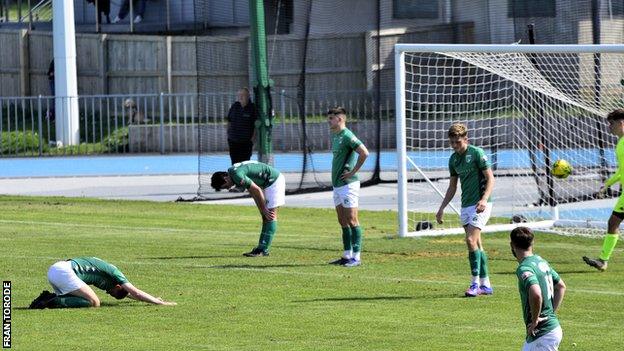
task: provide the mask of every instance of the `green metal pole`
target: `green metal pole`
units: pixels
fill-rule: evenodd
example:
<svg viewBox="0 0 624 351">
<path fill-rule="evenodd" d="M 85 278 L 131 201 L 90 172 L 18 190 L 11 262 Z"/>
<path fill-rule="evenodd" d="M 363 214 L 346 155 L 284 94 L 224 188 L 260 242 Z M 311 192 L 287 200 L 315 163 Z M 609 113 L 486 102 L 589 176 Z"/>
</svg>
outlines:
<svg viewBox="0 0 624 351">
<path fill-rule="evenodd" d="M 258 158 L 260 162 L 272 164 L 273 160 L 272 139 L 271 140 L 273 118 L 270 94 L 270 83 L 268 75 L 268 64 L 266 44 L 266 38 L 264 14 L 264 5 L 262 0 L 249 0 L 250 12 L 250 36 L 252 52 L 252 57 L 255 74 L 254 89 L 255 101 L 258 111 L 258 119 L 256 122 L 258 141 Z"/>
</svg>

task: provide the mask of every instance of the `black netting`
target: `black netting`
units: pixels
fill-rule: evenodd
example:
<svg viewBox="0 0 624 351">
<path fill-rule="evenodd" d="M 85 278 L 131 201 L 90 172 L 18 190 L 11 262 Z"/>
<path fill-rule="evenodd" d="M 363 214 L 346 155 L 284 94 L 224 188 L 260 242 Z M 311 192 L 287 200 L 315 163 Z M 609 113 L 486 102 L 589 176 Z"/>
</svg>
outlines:
<svg viewBox="0 0 624 351">
<path fill-rule="evenodd" d="M 288 192 L 311 191 L 330 188 L 331 147 L 330 134 L 325 115 L 328 108 L 339 105 L 348 110 L 347 126 L 365 143 L 371 153 L 360 174 L 363 184 L 372 184 L 385 181 L 396 181 L 396 144 L 394 110 L 395 101 L 393 48 L 395 43 L 478 43 L 491 44 L 529 43 L 527 25 L 533 24 L 535 44 L 567 44 L 622 43 L 624 9 L 622 1 L 570 0 L 495 0 L 485 1 L 423 0 L 363 1 L 359 0 L 321 1 L 268 0 L 264 2 L 267 52 L 274 115 L 272 133 L 275 166 L 286 175 Z M 209 198 L 240 195 L 216 193 L 210 189 L 209 182 L 212 171 L 228 169 L 229 163 L 225 116 L 240 87 L 252 87 L 254 72 L 249 39 L 249 8 L 247 1 L 221 3 L 205 0 L 195 0 L 194 4 L 197 27 L 196 49 L 199 99 L 198 110 L 201 121 L 199 140 L 199 195 Z"/>
</svg>

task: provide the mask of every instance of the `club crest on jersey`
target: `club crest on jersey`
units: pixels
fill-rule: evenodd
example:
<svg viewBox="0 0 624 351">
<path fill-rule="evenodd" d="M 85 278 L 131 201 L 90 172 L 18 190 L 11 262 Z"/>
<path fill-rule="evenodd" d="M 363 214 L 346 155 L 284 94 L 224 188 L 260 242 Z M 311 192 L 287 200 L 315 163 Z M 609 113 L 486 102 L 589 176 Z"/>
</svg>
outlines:
<svg viewBox="0 0 624 351">
<path fill-rule="evenodd" d="M 466 155 L 466 163 L 471 163 L 472 159 L 472 155 L 468 154 L 470 155 Z"/>
<path fill-rule="evenodd" d="M 528 271 L 524 272 L 523 272 L 521 276 L 522 280 L 525 280 L 530 277 L 533 276 L 533 273 Z"/>
</svg>

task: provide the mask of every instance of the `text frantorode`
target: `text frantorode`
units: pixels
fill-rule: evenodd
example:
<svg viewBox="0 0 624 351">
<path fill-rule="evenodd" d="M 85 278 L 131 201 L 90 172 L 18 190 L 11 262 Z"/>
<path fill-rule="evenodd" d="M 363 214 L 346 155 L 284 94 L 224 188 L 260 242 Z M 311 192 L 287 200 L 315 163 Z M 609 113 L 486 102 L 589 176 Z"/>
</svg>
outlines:
<svg viewBox="0 0 624 351">
<path fill-rule="evenodd" d="M 11 348 L 11 281 L 3 281 L 3 302 L 2 306 L 3 316 L 3 344 L 2 342 L 3 348 Z"/>
</svg>

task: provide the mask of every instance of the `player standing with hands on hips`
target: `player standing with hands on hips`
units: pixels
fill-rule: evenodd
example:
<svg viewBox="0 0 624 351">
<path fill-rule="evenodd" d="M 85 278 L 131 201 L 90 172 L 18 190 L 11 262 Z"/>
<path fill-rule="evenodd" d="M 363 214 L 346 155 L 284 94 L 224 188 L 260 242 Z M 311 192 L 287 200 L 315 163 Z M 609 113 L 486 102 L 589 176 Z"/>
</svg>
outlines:
<svg viewBox="0 0 624 351">
<path fill-rule="evenodd" d="M 479 295 L 489 295 L 493 293 L 488 274 L 488 260 L 481 241 L 481 231 L 487 223 L 491 214 L 492 206 L 490 197 L 494 184 L 494 178 L 489 160 L 482 149 L 468 144 L 467 129 L 465 125 L 456 123 L 450 126 L 448 134 L 450 145 L 454 151 L 449 160 L 450 182 L 444 198 L 436 215 L 437 223 L 443 223 L 444 210 L 456 193 L 458 180 L 461 182 L 461 212 L 460 219 L 465 231 L 465 239 L 469 253 L 469 260 L 471 271 L 471 283 L 464 295 L 468 297 L 475 297 Z"/>
<path fill-rule="evenodd" d="M 358 207 L 360 183 L 357 173 L 367 158 L 369 153 L 364 144 L 355 136 L 353 132 L 346 128 L 346 110 L 342 107 L 334 107 L 328 111 L 327 116 L 332 138 L 332 173 L 333 199 L 339 223 L 342 229 L 343 251 L 342 257 L 329 263 L 349 267 L 359 266 L 361 262 L 362 239 L 363 233 L 358 221 Z"/>
<path fill-rule="evenodd" d="M 512 253 L 519 265 L 516 271 L 523 312 L 523 316 L 526 327 L 526 340 L 521 351 L 557 351 L 562 338 L 562 329 L 555 313 L 563 300 L 566 288 L 565 284 L 555 270 L 540 256 L 533 254 L 533 245 L 534 235 L 528 227 L 518 227 L 510 232 L 510 244 Z"/>
</svg>

